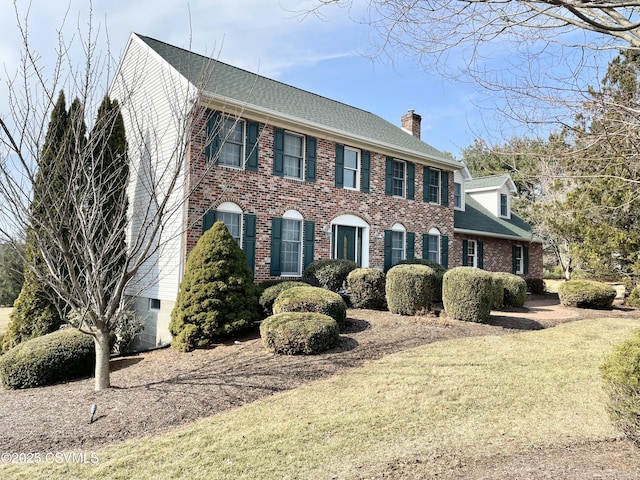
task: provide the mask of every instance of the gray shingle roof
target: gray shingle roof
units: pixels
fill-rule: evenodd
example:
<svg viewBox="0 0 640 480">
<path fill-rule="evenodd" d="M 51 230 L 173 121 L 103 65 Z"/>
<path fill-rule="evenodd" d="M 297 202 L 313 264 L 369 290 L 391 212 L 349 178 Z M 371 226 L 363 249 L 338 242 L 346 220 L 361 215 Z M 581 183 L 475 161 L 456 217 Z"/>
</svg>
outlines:
<svg viewBox="0 0 640 480">
<path fill-rule="evenodd" d="M 465 211 L 454 210 L 454 229 L 478 232 L 478 234 L 489 236 L 496 235 L 521 238 L 525 240 L 537 240 L 532 236 L 531 226 L 520 217 L 512 212 L 510 219 L 496 217 L 483 207 L 469 195 L 465 195 Z"/>
<path fill-rule="evenodd" d="M 497 188 L 503 185 L 509 178 L 509 176 L 505 174 L 498 174 L 475 178 L 466 182 L 465 183 L 465 190 L 479 189 L 488 188 Z"/>
<path fill-rule="evenodd" d="M 291 117 L 326 126 L 354 136 L 371 139 L 414 152 L 418 155 L 436 160 L 456 168 L 463 166 L 457 161 L 446 157 L 436 149 L 375 114 L 330 99 L 247 71 L 224 63 L 145 36 L 136 35 L 189 81 L 198 87 L 205 81 L 201 90 L 240 102 L 246 103 Z"/>
</svg>

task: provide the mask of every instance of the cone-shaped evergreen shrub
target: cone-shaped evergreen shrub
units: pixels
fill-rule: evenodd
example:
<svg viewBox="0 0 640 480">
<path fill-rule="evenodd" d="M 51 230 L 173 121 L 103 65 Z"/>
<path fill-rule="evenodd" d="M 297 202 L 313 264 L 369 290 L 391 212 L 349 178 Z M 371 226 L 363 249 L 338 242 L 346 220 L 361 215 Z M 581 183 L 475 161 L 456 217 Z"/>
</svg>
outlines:
<svg viewBox="0 0 640 480">
<path fill-rule="evenodd" d="M 386 274 L 380 270 L 372 268 L 359 268 L 350 272 L 347 278 L 347 284 L 349 292 L 349 299 L 351 304 L 354 308 L 371 309 L 376 309 L 381 310 L 386 308 L 386 296 L 385 292 L 386 280 Z"/>
<path fill-rule="evenodd" d="M 448 317 L 458 320 L 483 323 L 489 320 L 492 305 L 494 301 L 493 288 L 493 278 L 491 273 L 474 267 L 456 267 L 445 274 L 443 280 L 443 304 Z"/>
<path fill-rule="evenodd" d="M 386 298 L 389 312 L 404 315 L 413 315 L 420 311 L 429 309 L 437 297 L 438 283 L 437 273 L 432 268 L 425 265 L 417 264 L 398 264 L 390 269 L 387 273 L 386 278 Z"/>
<path fill-rule="evenodd" d="M 275 353 L 284 354 L 311 354 L 320 353 L 336 346 L 339 339 L 339 328 L 337 322 L 332 318 L 324 314 L 304 312 L 284 312 L 269 317 L 263 321 L 260 327 L 260 333 L 265 347 Z"/>
<path fill-rule="evenodd" d="M 95 351 L 93 338 L 89 335 L 80 332 L 75 329 L 65 329 L 34 338 L 21 343 L 10 350 L 0 358 L 0 380 L 6 388 L 19 389 L 48 385 L 61 381 L 75 379 L 92 373 L 95 365 Z"/>
<path fill-rule="evenodd" d="M 616 289 L 608 285 L 600 282 L 584 280 L 571 280 L 560 285 L 558 292 L 560 303 L 565 306 L 581 308 L 604 309 L 610 309 L 616 296 Z"/>
<path fill-rule="evenodd" d="M 505 272 L 495 272 L 492 274 L 495 278 L 499 278 L 502 282 L 504 290 L 503 299 L 503 305 L 507 307 L 523 307 L 525 302 L 527 289 L 527 284 L 525 280 L 517 275 Z"/>
<path fill-rule="evenodd" d="M 171 314 L 169 329 L 174 338 L 172 344 L 174 348 L 183 351 L 188 351 L 194 348 L 207 346 L 219 339 L 249 326 L 258 318 L 258 301 L 257 288 L 253 282 L 253 274 L 247 264 L 245 255 L 228 231 L 223 222 L 216 222 L 213 227 L 203 234 L 189 256 L 175 306 Z"/>
<path fill-rule="evenodd" d="M 637 445 L 640 446 L 640 330 L 637 330 L 631 337 L 624 342 L 616 346 L 610 354 L 606 356 L 601 367 L 601 371 L 609 398 L 607 408 L 611 418 L 618 429 Z"/>
<path fill-rule="evenodd" d="M 340 328 L 344 327 L 346 320 L 346 304 L 340 295 L 336 293 L 319 287 L 304 286 L 290 288 L 282 292 L 276 299 L 273 305 L 273 310 L 274 314 L 285 312 L 312 312 L 325 314 L 333 318 L 337 323 Z"/>
</svg>

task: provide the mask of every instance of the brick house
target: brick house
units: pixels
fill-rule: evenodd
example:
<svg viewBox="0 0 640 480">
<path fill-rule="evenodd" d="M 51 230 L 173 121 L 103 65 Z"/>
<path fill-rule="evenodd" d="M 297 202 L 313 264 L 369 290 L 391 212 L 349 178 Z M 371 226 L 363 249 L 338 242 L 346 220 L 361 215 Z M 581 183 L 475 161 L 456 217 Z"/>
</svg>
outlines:
<svg viewBox="0 0 640 480">
<path fill-rule="evenodd" d="M 120 99 L 127 131 L 162 132 L 150 148 L 155 148 L 159 172 L 165 171 L 163 151 L 168 159 L 174 143 L 181 140 L 179 128 L 172 128 L 176 106 L 189 103 L 191 123 L 186 135 L 187 155 L 183 181 L 175 195 L 176 211 L 163 230 L 164 240 L 155 260 L 137 279 L 139 297 L 135 308 L 147 316 L 147 326 L 140 339 L 140 348 L 169 343 L 170 337 L 167 328 L 187 256 L 203 232 L 217 220 L 222 220 L 245 253 L 257 281 L 275 278 L 297 278 L 312 260 L 324 258 L 347 258 L 364 267 L 387 269 L 403 258 L 428 258 L 449 267 L 467 263 L 462 257 L 471 258 L 470 246 L 484 248 L 484 268 L 506 268 L 512 257 L 493 260 L 492 255 L 505 255 L 508 244 L 527 246 L 528 264 L 537 263 L 521 274 L 538 272 L 538 250 L 525 245 L 524 237 L 513 238 L 490 231 L 475 231 L 480 225 L 463 221 L 476 210 L 485 213 L 466 182 L 465 209 L 453 208 L 460 194 L 456 180 L 465 166 L 420 140 L 420 116 L 411 110 L 401 118 L 400 128 L 373 114 L 141 35 L 131 35 L 111 90 L 112 97 Z M 142 196 L 144 180 L 133 180 L 131 190 L 134 229 L 137 197 Z"/>
</svg>

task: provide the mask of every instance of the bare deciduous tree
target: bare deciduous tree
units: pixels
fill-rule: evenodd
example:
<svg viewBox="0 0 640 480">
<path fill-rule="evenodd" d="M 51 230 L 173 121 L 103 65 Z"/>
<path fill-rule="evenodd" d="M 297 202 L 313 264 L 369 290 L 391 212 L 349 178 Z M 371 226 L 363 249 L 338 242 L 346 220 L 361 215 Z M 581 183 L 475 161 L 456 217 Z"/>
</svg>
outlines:
<svg viewBox="0 0 640 480">
<path fill-rule="evenodd" d="M 56 61 L 52 70 L 45 67 L 29 41 L 27 18 L 20 19 L 16 6 L 16 18 L 23 42 L 20 70 L 8 83 L 8 113 L 0 113 L 0 241 L 17 245 L 27 230 L 33 233 L 39 254 L 37 263 L 22 255 L 29 272 L 61 299 L 69 312 L 68 323 L 93 337 L 96 350 L 95 390 L 110 388 L 110 358 L 109 335 L 120 320 L 128 316 L 137 295 L 158 281 L 157 260 L 161 251 L 176 248 L 174 255 L 179 256 L 181 236 L 186 228 L 182 215 L 186 200 L 199 181 L 197 177 L 186 175 L 187 153 L 197 129 L 204 129 L 206 110 L 197 103 L 198 88 L 169 72 L 147 72 L 147 59 L 140 57 L 137 64 L 128 67 L 139 69 L 139 74 L 129 71 L 126 76 L 115 68 L 112 57 L 98 53 L 101 45 L 90 18 L 87 32 L 78 32 L 83 55 L 79 68 L 70 53 L 72 45 L 59 35 Z M 77 98 L 71 135 L 67 136 L 67 161 L 63 163 L 65 183 L 62 196 L 53 184 L 54 178 L 37 178 L 50 113 L 61 89 Z M 127 111 L 128 191 L 121 192 L 123 169 L 105 169 L 106 153 L 101 147 L 119 122 L 117 113 L 104 115 L 84 129 L 84 121 L 92 117 L 105 93 L 117 98 L 120 108 Z M 151 98 L 144 109 L 139 108 L 141 96 L 150 95 L 136 80 L 146 75 L 156 75 L 155 81 L 162 86 L 163 98 Z M 47 209 L 47 215 L 33 215 L 33 186 L 37 183 L 44 187 L 41 197 L 48 203 L 37 207 Z M 154 130 L 155 120 L 163 115 L 170 120 L 163 131 Z M 122 251 L 122 229 L 108 227 L 126 225 L 126 251 Z M 210 72 L 204 67 L 200 73 L 203 83 Z M 216 162 L 212 160 L 207 168 L 212 168 Z M 220 132 L 206 132 L 212 137 Z"/>
</svg>

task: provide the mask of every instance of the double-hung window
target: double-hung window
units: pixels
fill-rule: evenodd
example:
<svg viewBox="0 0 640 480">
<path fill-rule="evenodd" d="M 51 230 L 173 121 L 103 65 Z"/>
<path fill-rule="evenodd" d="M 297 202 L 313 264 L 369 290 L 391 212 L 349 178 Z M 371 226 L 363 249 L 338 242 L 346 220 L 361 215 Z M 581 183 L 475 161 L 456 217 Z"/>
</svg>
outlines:
<svg viewBox="0 0 640 480">
<path fill-rule="evenodd" d="M 523 246 L 519 245 L 515 245 L 513 250 L 514 272 L 516 274 L 525 274 L 524 263 L 524 251 Z"/>
<path fill-rule="evenodd" d="M 436 263 L 440 263 L 441 259 L 440 258 L 440 235 L 436 234 L 431 234 L 431 232 L 428 236 L 428 260 Z"/>
<path fill-rule="evenodd" d="M 391 234 L 391 264 L 394 265 L 401 261 L 405 259 L 405 231 L 393 231 Z"/>
<path fill-rule="evenodd" d="M 458 209 L 462 209 L 462 184 L 455 181 L 454 186 L 454 207 Z"/>
<path fill-rule="evenodd" d="M 466 261 L 467 266 L 477 267 L 478 265 L 477 258 L 478 260 L 477 242 L 474 240 L 468 240 L 467 244 Z"/>
<path fill-rule="evenodd" d="M 284 132 L 284 176 L 302 180 L 304 172 L 304 138 L 305 137 L 288 132 Z"/>
<path fill-rule="evenodd" d="M 343 187 L 349 189 L 359 190 L 360 186 L 360 151 L 349 147 L 344 147 L 343 181 Z"/>
<path fill-rule="evenodd" d="M 406 163 L 402 161 L 398 160 L 393 160 L 392 187 L 392 195 L 396 197 L 405 198 L 406 171 Z"/>
<path fill-rule="evenodd" d="M 429 190 L 429 202 L 432 203 L 440 204 L 441 198 L 440 190 L 441 180 L 441 171 L 437 169 L 433 169 L 429 168 L 429 182 L 428 186 Z"/>
<path fill-rule="evenodd" d="M 508 200 L 508 195 L 506 194 L 500 194 L 500 216 L 503 217 L 509 217 Z"/>
<path fill-rule="evenodd" d="M 217 219 L 223 222 L 231 235 L 239 246 L 242 247 L 242 240 L 241 235 L 242 231 L 241 222 L 242 215 L 238 213 L 229 212 L 223 211 L 217 211 Z"/>
<path fill-rule="evenodd" d="M 302 259 L 302 220 L 283 218 L 282 223 L 281 260 L 281 274 L 289 276 L 297 276 L 301 275 Z"/>
<path fill-rule="evenodd" d="M 244 141 L 245 121 L 229 117 L 224 117 L 221 122 L 219 136 L 221 142 L 221 146 L 218 160 L 218 164 L 232 167 L 243 168 L 244 148 Z"/>
</svg>

